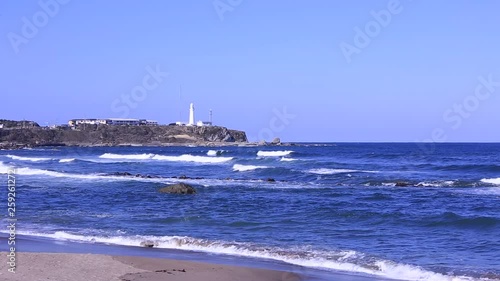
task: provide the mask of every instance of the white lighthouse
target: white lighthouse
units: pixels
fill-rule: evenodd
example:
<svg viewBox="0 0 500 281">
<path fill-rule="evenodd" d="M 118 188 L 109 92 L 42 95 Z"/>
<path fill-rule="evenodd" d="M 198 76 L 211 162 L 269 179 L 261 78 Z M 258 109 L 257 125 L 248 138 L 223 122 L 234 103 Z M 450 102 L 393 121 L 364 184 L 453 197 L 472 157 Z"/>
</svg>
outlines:
<svg viewBox="0 0 500 281">
<path fill-rule="evenodd" d="M 195 125 L 194 108 L 194 104 L 192 103 L 191 102 L 190 107 L 189 121 L 188 125 L 191 126 Z"/>
</svg>

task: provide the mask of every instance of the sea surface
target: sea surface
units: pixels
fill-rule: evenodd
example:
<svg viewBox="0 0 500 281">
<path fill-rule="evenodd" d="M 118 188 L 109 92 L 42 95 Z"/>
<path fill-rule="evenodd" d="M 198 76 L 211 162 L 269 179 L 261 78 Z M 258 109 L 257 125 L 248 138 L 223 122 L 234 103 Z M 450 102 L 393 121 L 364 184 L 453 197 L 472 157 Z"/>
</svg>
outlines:
<svg viewBox="0 0 500 281">
<path fill-rule="evenodd" d="M 7 169 L 15 167 L 17 233 L 27 237 L 88 243 L 138 247 L 142 241 L 151 240 L 159 248 L 201 252 L 213 255 L 268 260 L 335 273 L 341 272 L 377 278 L 412 280 L 500 280 L 500 144 L 427 144 L 424 149 L 413 143 L 330 143 L 274 147 L 102 147 L 88 148 L 54 147 L 0 151 L 0 177 L 7 186 Z M 199 192 L 194 195 L 160 194 L 157 189 L 176 182 L 192 184 Z M 7 222 L 7 206 L 2 214 L 3 224 Z M 4 187 L 2 198 L 8 198 Z"/>
</svg>

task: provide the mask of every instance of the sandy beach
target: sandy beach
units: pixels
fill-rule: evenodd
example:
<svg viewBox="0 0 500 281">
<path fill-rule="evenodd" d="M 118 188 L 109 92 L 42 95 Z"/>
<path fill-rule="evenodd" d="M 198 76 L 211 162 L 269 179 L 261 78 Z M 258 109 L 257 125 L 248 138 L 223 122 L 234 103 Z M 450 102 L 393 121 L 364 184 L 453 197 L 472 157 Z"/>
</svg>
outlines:
<svg viewBox="0 0 500 281">
<path fill-rule="evenodd" d="M 7 262 L 0 263 L 0 280 L 21 281 L 46 280 L 61 281 L 71 280 L 76 281 L 158 281 L 162 280 L 181 281 L 248 281 L 252 280 L 267 281 L 297 281 L 302 280 L 297 274 L 287 272 L 225 265 L 166 259 L 150 258 L 131 256 L 116 256 L 92 254 L 46 253 L 35 253 L 19 252 L 17 256 L 17 264 L 16 273 L 9 272 Z M 1 256 L 6 256 L 7 252 L 1 252 Z"/>
</svg>

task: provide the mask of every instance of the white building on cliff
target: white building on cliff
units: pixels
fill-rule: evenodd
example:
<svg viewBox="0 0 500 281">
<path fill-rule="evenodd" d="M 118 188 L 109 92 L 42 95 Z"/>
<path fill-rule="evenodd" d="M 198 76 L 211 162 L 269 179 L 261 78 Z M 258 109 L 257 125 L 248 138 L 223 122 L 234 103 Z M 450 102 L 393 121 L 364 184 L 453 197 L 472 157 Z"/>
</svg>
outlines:
<svg viewBox="0 0 500 281">
<path fill-rule="evenodd" d="M 211 126 L 213 125 L 212 120 L 212 110 L 209 111 L 209 121 L 199 121 L 195 123 L 195 110 L 194 103 L 192 103 L 190 104 L 189 115 L 189 120 L 187 124 L 184 123 L 180 121 L 176 122 L 176 125 L 180 125 L 180 126 L 184 125 L 191 126 Z"/>
</svg>

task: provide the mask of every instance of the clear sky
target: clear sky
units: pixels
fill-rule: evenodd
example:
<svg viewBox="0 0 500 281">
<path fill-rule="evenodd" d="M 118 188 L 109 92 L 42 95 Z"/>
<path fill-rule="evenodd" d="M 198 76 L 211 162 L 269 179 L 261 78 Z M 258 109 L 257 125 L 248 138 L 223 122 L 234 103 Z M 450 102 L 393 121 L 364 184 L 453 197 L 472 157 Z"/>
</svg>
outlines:
<svg viewBox="0 0 500 281">
<path fill-rule="evenodd" d="M 419 141 L 423 140 L 450 141 L 500 141 L 500 2 L 493 0 L 478 1 L 370 0 L 361 1 L 305 0 L 185 0 L 171 1 L 25 0 L 5 0 L 0 2 L 0 118 L 34 120 L 42 125 L 67 122 L 70 118 L 121 117 L 154 119 L 162 123 L 188 120 L 189 102 L 195 102 L 197 119 L 207 120 L 209 108 L 213 110 L 213 123 L 245 131 L 251 140 L 279 136 L 285 141 Z"/>
</svg>

